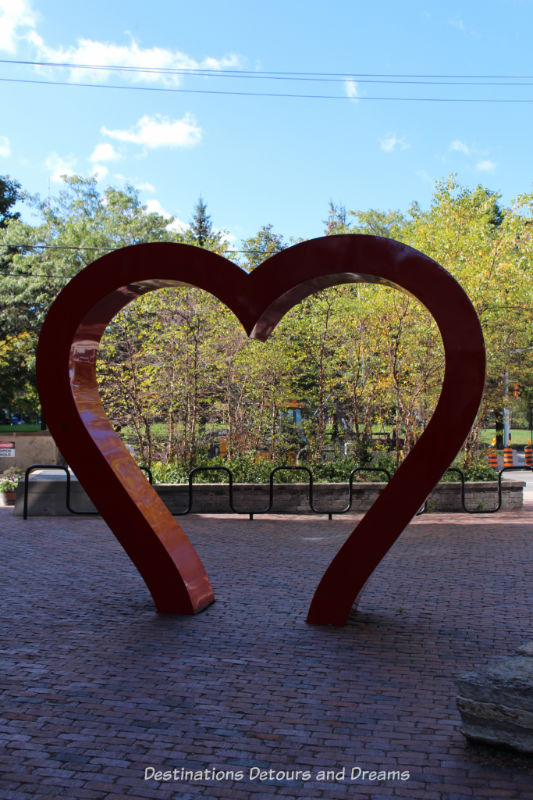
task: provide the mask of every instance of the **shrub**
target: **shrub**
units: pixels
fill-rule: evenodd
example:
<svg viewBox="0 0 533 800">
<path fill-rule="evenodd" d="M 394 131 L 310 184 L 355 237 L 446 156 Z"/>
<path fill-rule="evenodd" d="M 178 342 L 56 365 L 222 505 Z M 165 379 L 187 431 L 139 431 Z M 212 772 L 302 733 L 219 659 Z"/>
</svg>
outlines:
<svg viewBox="0 0 533 800">
<path fill-rule="evenodd" d="M 16 490 L 20 479 L 21 479 L 23 474 L 21 470 L 17 468 L 8 468 L 0 475 L 0 492 L 11 492 Z"/>
<path fill-rule="evenodd" d="M 458 468 L 463 472 L 466 481 L 492 481 L 497 480 L 498 473 L 491 467 L 487 463 L 483 456 L 465 463 L 464 457 L 460 457 L 454 460 L 451 466 Z M 460 481 L 460 476 L 456 473 L 447 471 L 441 480 L 446 481 Z"/>
</svg>

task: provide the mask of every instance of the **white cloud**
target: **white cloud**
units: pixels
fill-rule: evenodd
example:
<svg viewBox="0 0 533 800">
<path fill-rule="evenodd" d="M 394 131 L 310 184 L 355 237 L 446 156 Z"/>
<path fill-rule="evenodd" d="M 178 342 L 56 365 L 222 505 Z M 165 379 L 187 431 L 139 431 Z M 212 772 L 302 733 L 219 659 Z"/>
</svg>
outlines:
<svg viewBox="0 0 533 800">
<path fill-rule="evenodd" d="M 237 237 L 234 233 L 227 231 L 218 231 L 221 237 L 221 240 L 226 243 L 232 248 L 236 248 L 237 244 Z"/>
<path fill-rule="evenodd" d="M 11 154 L 11 148 L 10 143 L 8 137 L 4 136 L 0 136 L 0 157 L 9 157 Z"/>
<path fill-rule="evenodd" d="M 358 103 L 359 97 L 358 83 L 352 79 L 348 79 L 344 81 L 345 90 L 348 98 Z"/>
<path fill-rule="evenodd" d="M 388 152 L 392 152 L 397 149 L 404 150 L 409 149 L 409 144 L 405 142 L 404 138 L 400 137 L 397 137 L 395 133 L 389 133 L 384 136 L 380 141 L 380 146 L 383 151 Z"/>
<path fill-rule="evenodd" d="M 463 20 L 459 18 L 449 19 L 449 24 L 462 32 L 466 32 L 466 26 Z"/>
<path fill-rule="evenodd" d="M 177 232 L 182 232 L 189 227 L 188 224 L 177 218 L 166 210 L 157 199 L 150 199 L 145 204 L 148 213 L 155 213 L 167 218 L 171 218 L 172 221 L 166 226 L 168 230 L 171 230 Z"/>
<path fill-rule="evenodd" d="M 108 143 L 99 143 L 94 149 L 90 157 L 91 162 L 108 162 L 118 160 L 123 157 L 116 151 L 112 144 Z"/>
<path fill-rule="evenodd" d="M 173 221 L 168 225 L 167 224 L 167 229 L 178 233 L 182 233 L 190 227 L 187 223 L 175 217 L 174 217 Z"/>
<path fill-rule="evenodd" d="M 174 216 L 164 209 L 159 200 L 155 199 L 150 199 L 144 204 L 146 208 L 149 213 L 155 213 L 169 218 Z"/>
<path fill-rule="evenodd" d="M 36 20 L 35 15 L 28 0 L 0 0 L 0 51 L 6 51 L 13 54 L 17 51 L 18 40 L 28 38 L 28 29 L 33 30 Z"/>
<path fill-rule="evenodd" d="M 474 29 L 466 25 L 463 19 L 457 17 L 448 20 L 450 26 L 455 28 L 467 36 L 478 38 L 480 37 L 480 34 Z"/>
<path fill-rule="evenodd" d="M 450 151 L 461 152 L 466 155 L 470 155 L 470 148 L 463 142 L 457 139 L 451 142 L 449 148 Z"/>
<path fill-rule="evenodd" d="M 134 187 L 140 192 L 144 191 L 149 192 L 155 192 L 156 190 L 152 183 L 146 182 L 143 183 L 134 185 L 136 186 Z"/>
<path fill-rule="evenodd" d="M 72 81 L 91 80 L 101 82 L 108 79 L 112 73 L 107 67 L 115 66 L 126 68 L 124 72 L 113 72 L 117 76 L 136 82 L 159 83 L 166 85 L 176 85 L 182 80 L 180 75 L 160 73 L 152 70 L 206 69 L 217 70 L 239 66 L 240 60 L 238 56 L 231 54 L 219 58 L 209 57 L 199 61 L 178 50 L 171 50 L 159 47 L 143 48 L 133 39 L 125 45 L 82 38 L 78 39 L 75 45 L 56 48 L 48 47 L 39 36 L 34 36 L 33 42 L 42 60 L 83 65 L 98 65 L 105 69 L 92 70 L 73 67 L 69 71 L 69 76 Z M 132 70 L 140 67 L 143 71 Z"/>
<path fill-rule="evenodd" d="M 92 171 L 92 175 L 94 175 L 98 181 L 101 181 L 108 175 L 109 171 L 105 165 L 101 164 L 95 164 Z"/>
<path fill-rule="evenodd" d="M 202 133 L 193 116 L 187 113 L 181 120 L 174 120 L 158 115 L 151 117 L 147 115 L 142 116 L 132 128 L 126 130 L 101 128 L 102 134 L 119 141 L 132 143 L 141 145 L 149 149 L 155 149 L 161 147 L 192 147 L 199 143 Z"/>
<path fill-rule="evenodd" d="M 75 174 L 74 169 L 76 162 L 76 158 L 71 155 L 64 157 L 59 156 L 57 153 L 53 152 L 46 159 L 44 165 L 50 174 L 50 180 L 53 182 L 61 182 L 63 175 L 70 176 Z"/>
<path fill-rule="evenodd" d="M 481 172 L 492 172 L 496 169 L 497 164 L 489 158 L 489 149 L 470 146 L 458 139 L 451 141 L 449 147 L 449 151 L 459 152 L 470 158 L 470 163 L 473 167 L 475 163 L 475 169 Z"/>
<path fill-rule="evenodd" d="M 480 171 L 487 172 L 491 172 L 495 170 L 497 166 L 495 162 L 494 162 L 489 159 L 485 159 L 480 161 L 476 165 L 476 169 Z"/>
</svg>

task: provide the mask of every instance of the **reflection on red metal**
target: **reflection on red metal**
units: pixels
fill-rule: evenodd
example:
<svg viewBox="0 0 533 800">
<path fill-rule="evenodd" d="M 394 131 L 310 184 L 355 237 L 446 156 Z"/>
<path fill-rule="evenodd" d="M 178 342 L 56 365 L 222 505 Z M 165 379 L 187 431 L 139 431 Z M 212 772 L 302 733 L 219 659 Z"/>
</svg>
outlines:
<svg viewBox="0 0 533 800">
<path fill-rule="evenodd" d="M 275 255 L 249 275 L 225 258 L 189 245 L 166 243 L 141 244 L 113 252 L 90 264 L 65 287 L 51 308 L 41 332 L 37 360 L 37 376 L 44 416 L 61 452 L 147 583 L 159 612 L 194 614 L 214 600 L 205 570 L 190 542 L 143 476 L 108 421 L 98 394 L 95 367 L 99 340 L 107 324 L 119 310 L 144 293 L 166 286 L 190 285 L 209 291 L 233 311 L 251 337 L 265 341 L 283 315 L 306 296 L 331 285 L 356 282 L 372 282 L 396 287 L 418 298 L 434 316 L 443 338 L 446 364 L 441 396 L 430 423 L 397 473 L 336 555 L 317 588 L 308 615 L 309 623 L 343 625 L 365 582 L 424 501 L 462 445 L 477 412 L 484 383 L 484 347 L 480 326 L 472 305 L 458 283 L 434 261 L 407 246 L 381 238 L 348 234 L 330 236 L 304 242 Z"/>
</svg>

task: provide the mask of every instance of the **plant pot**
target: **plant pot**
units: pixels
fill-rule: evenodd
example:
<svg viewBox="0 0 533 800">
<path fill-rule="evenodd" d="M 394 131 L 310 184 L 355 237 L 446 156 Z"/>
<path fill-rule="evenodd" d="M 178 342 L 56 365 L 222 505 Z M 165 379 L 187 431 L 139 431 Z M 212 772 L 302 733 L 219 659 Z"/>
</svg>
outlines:
<svg viewBox="0 0 533 800">
<path fill-rule="evenodd" d="M 3 491 L 0 493 L 2 500 L 2 504 L 6 506 L 14 506 L 16 498 L 16 490 L 12 490 L 10 491 Z"/>
</svg>

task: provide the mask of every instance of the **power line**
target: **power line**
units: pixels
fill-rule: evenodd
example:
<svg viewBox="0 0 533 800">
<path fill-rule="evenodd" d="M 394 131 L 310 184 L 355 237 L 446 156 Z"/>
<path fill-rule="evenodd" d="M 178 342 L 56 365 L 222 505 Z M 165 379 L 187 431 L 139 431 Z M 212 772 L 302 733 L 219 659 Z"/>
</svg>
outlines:
<svg viewBox="0 0 533 800">
<path fill-rule="evenodd" d="M 0 243 L 0 248 L 7 249 L 14 248 L 32 250 L 50 250 L 83 251 L 111 253 L 124 248 L 122 247 L 88 246 L 57 245 L 22 243 Z M 43 277 L 53 277 L 53 276 L 36 273 L 23 273 L 11 271 L 5 266 L 0 266 L 0 274 L 18 277 L 30 277 L 34 276 Z M 237 249 L 228 247 L 228 257 L 234 254 L 255 255 L 262 255 L 264 251 L 247 249 Z M 221 253 L 215 253 L 225 258 L 226 256 Z"/>
<path fill-rule="evenodd" d="M 5 243 L 0 245 L 0 247 L 8 249 L 10 248 L 33 249 L 67 250 L 75 250 L 73 251 L 87 250 L 94 251 L 103 250 L 109 252 L 122 248 L 109 248 L 105 246 L 94 247 L 84 246 L 51 245 L 45 244 L 17 243 Z"/>
<path fill-rule="evenodd" d="M 138 91 L 147 92 L 236 96 L 306 99 L 321 100 L 362 101 L 422 102 L 453 103 L 532 104 L 533 99 L 515 98 L 489 98 L 469 97 L 465 98 L 455 97 L 429 97 L 377 96 L 359 95 L 355 96 L 343 95 L 311 94 L 271 92 L 257 92 L 230 90 L 187 89 L 171 87 L 133 86 L 62 81 L 49 81 L 33 79 L 5 78 L 0 78 L 0 82 L 10 83 L 100 89 L 108 89 L 124 91 Z"/>
<path fill-rule="evenodd" d="M 360 73 L 356 72 L 334 73 L 297 71 L 261 71 L 219 68 L 181 67 L 161 67 L 118 65 L 87 64 L 71 62 L 53 62 L 22 60 L 0 59 L 0 64 L 8 64 L 69 69 L 83 69 L 97 71 L 115 71 L 161 75 L 199 76 L 206 77 L 232 77 L 258 79 L 342 82 L 348 80 L 363 82 L 397 83 L 413 80 L 417 82 L 445 81 L 445 85 L 465 85 L 463 81 L 476 81 L 475 85 L 530 85 L 522 81 L 533 81 L 533 75 L 455 75 L 383 73 Z M 508 84 L 501 81 L 514 81 Z"/>
</svg>

